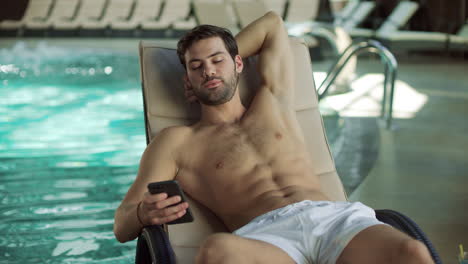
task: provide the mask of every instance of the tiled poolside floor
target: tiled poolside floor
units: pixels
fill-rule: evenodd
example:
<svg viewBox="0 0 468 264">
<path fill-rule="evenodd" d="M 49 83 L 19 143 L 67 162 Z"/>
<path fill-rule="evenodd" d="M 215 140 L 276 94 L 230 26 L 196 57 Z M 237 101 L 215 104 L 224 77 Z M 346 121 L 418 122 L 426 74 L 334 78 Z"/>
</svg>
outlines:
<svg viewBox="0 0 468 264">
<path fill-rule="evenodd" d="M 370 173 L 350 196 L 350 200 L 359 200 L 377 209 L 389 208 L 405 213 L 419 224 L 435 245 L 444 263 L 457 263 L 458 244 L 468 245 L 468 97 L 468 61 L 458 58 L 443 56 L 412 56 L 399 58 L 398 78 L 395 96 L 395 114 L 394 127 L 389 130 L 379 126 L 379 151 L 377 159 Z M 352 99 L 352 93 L 328 97 L 329 105 L 341 106 L 341 116 L 374 116 L 378 114 L 381 84 L 377 82 L 382 80 L 382 67 L 377 59 L 363 58 L 358 61 L 356 81 L 352 85 L 361 96 Z M 348 103 L 338 103 L 344 100 Z M 320 64 L 315 68 L 320 69 Z"/>
</svg>

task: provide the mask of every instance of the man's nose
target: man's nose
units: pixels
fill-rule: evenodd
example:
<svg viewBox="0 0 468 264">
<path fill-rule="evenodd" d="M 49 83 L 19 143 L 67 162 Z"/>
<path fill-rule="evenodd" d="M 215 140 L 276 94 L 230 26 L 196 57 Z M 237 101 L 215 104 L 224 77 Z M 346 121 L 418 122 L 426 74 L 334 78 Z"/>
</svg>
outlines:
<svg viewBox="0 0 468 264">
<path fill-rule="evenodd" d="M 215 76 L 216 72 L 215 67 L 211 66 L 205 66 L 204 69 L 204 76 L 208 76 L 207 77 L 211 76 Z"/>
</svg>

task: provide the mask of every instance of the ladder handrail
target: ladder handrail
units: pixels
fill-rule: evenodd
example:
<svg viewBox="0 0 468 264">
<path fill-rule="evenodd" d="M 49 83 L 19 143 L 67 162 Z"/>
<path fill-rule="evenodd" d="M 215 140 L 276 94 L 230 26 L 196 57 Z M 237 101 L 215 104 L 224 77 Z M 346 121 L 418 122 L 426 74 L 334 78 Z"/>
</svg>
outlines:
<svg viewBox="0 0 468 264">
<path fill-rule="evenodd" d="M 397 69 L 398 65 L 395 56 L 384 46 L 380 42 L 373 40 L 368 40 L 352 44 L 346 48 L 346 49 L 331 67 L 326 77 L 317 90 L 319 100 L 323 99 L 331 85 L 335 80 L 346 64 L 351 58 L 354 55 L 365 52 L 378 54 L 385 65 L 385 71 L 384 88 L 382 101 L 381 116 L 386 122 L 386 128 L 391 128 L 395 84 Z M 387 84 L 390 84 L 390 91 L 388 88 Z"/>
</svg>

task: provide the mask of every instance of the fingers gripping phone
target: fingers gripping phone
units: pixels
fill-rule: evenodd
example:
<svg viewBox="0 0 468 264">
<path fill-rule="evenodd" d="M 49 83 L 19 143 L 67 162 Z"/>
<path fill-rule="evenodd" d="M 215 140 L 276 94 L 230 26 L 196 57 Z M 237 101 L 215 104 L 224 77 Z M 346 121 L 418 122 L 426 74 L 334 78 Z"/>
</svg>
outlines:
<svg viewBox="0 0 468 264">
<path fill-rule="evenodd" d="M 156 182 L 148 184 L 148 189 L 151 194 L 167 193 L 168 198 L 174 196 L 178 195 L 181 197 L 181 201 L 175 205 L 177 205 L 186 201 L 185 195 L 184 194 L 177 181 L 173 180 L 169 180 L 171 181 L 166 181 Z M 188 207 L 185 214 L 181 217 L 166 224 L 170 224 L 168 225 L 175 224 L 179 224 L 184 223 L 193 222 L 194 219 L 190 210 Z"/>
</svg>

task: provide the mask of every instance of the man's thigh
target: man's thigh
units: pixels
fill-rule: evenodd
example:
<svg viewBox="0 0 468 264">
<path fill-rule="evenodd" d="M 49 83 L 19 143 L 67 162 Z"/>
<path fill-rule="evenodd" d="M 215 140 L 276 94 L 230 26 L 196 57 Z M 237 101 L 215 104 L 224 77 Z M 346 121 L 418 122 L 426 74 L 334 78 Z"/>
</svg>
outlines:
<svg viewBox="0 0 468 264">
<path fill-rule="evenodd" d="M 400 231 L 390 226 L 384 225 L 375 225 L 363 230 L 359 233 L 350 241 L 341 254 L 337 261 L 338 264 L 350 264 L 357 263 L 361 264 L 372 263 L 379 263 L 383 264 L 390 263 L 432 263 L 429 253 L 423 244 L 417 241 Z"/>
<path fill-rule="evenodd" d="M 201 246 L 197 259 L 197 263 L 280 263 L 282 264 L 295 263 L 291 257 L 283 250 L 271 244 L 262 241 L 250 239 L 227 233 L 219 233 L 210 236 Z"/>
</svg>

